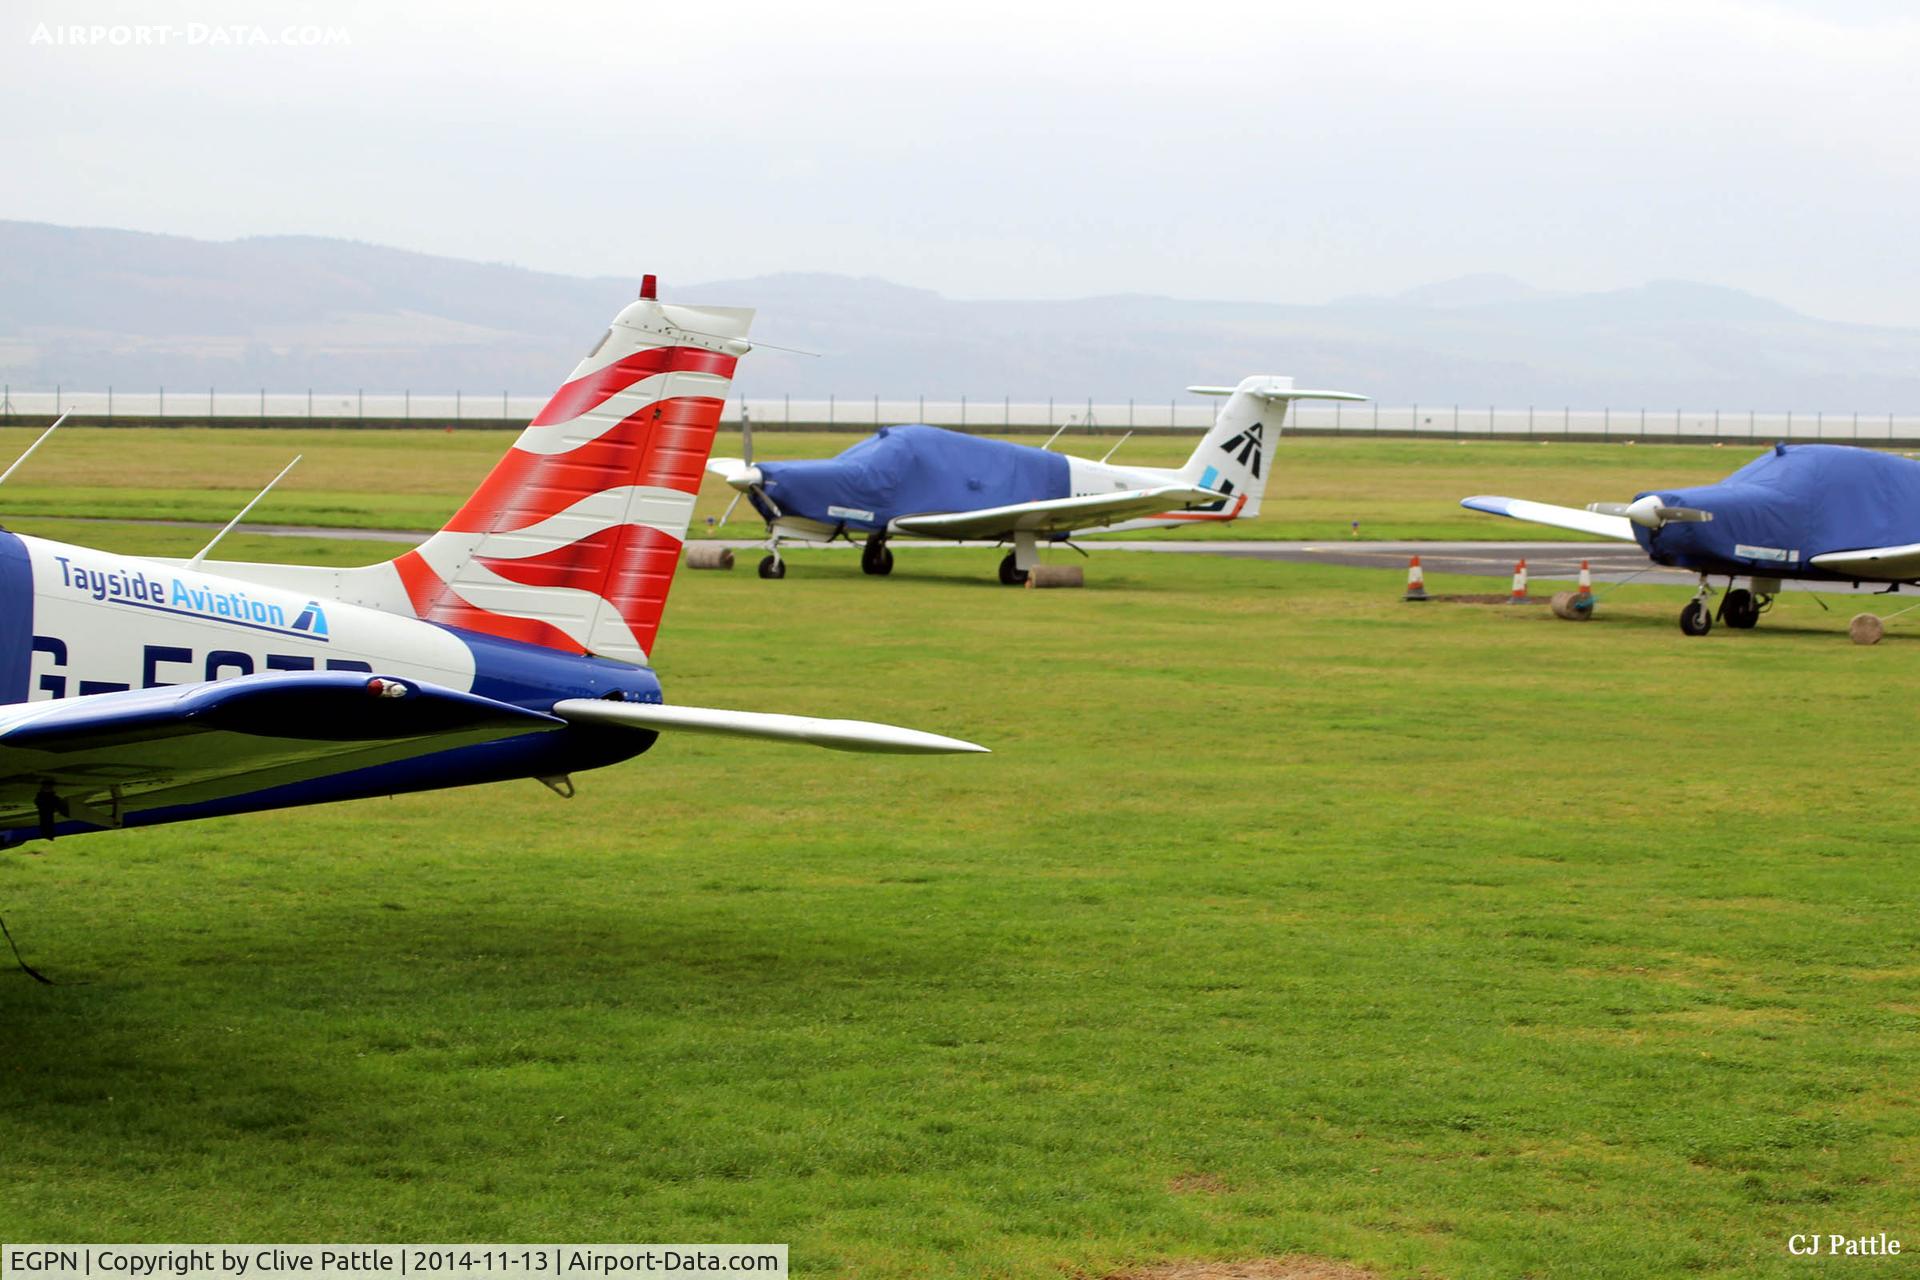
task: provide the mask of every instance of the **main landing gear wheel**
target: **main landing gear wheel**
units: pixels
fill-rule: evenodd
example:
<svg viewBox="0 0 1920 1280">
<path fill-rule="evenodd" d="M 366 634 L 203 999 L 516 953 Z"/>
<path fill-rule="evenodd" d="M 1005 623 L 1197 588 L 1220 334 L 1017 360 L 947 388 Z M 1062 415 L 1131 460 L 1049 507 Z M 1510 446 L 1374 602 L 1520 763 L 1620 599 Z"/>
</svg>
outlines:
<svg viewBox="0 0 1920 1280">
<path fill-rule="evenodd" d="M 1001 584 L 1009 586 L 1024 586 L 1029 576 L 1028 571 L 1018 568 L 1014 553 L 1008 552 L 1000 563 L 998 573 Z"/>
<path fill-rule="evenodd" d="M 894 562 L 893 554 L 883 541 L 868 541 L 862 548 L 861 565 L 863 573 L 874 576 L 885 576 L 891 573 Z"/>
<path fill-rule="evenodd" d="M 763 579 L 783 579 L 786 575 L 786 567 L 784 561 L 775 555 L 769 554 L 760 561 L 758 567 L 758 576 Z"/>
<path fill-rule="evenodd" d="M 1679 622 L 1681 630 L 1689 636 L 1704 636 L 1711 630 L 1713 619 L 1703 600 L 1695 599 L 1687 604 L 1681 612 Z"/>
<path fill-rule="evenodd" d="M 1728 626 L 1737 629 L 1751 629 L 1756 625 L 1762 608 L 1753 593 L 1745 589 L 1735 589 L 1726 593 L 1720 607 L 1719 616 Z"/>
</svg>

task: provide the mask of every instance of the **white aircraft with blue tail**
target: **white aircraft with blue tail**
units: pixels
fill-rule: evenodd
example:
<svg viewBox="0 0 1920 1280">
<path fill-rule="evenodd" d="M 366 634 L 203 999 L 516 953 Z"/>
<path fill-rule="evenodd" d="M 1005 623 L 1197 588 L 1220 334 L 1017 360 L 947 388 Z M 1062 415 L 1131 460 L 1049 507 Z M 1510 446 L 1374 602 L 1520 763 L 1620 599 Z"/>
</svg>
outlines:
<svg viewBox="0 0 1920 1280">
<path fill-rule="evenodd" d="M 850 751 L 905 753 L 979 752 L 985 749 L 950 737 L 874 723 L 666 704 L 649 659 L 731 377 L 747 343 L 751 311 L 660 303 L 649 281 L 449 523 L 414 552 L 365 568 L 144 559 L 0 531 L 0 847 L 54 836 L 532 777 L 570 796 L 572 774 L 637 757 L 662 734 L 697 733 L 797 742 Z"/>
</svg>

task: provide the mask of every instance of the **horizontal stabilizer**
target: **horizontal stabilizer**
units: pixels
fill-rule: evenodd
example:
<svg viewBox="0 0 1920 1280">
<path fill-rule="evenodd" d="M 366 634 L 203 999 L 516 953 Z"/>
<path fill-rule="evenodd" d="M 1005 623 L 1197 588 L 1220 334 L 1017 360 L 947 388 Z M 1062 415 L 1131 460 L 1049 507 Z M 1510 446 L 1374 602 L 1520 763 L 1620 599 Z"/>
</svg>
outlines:
<svg viewBox="0 0 1920 1280">
<path fill-rule="evenodd" d="M 553 705 L 553 714 L 573 723 L 616 725 L 662 732 L 687 732 L 803 743 L 843 751 L 900 754 L 985 753 L 988 749 L 966 741 L 902 727 L 862 721 L 594 699 L 567 699 Z"/>
<path fill-rule="evenodd" d="M 1633 522 L 1622 516 L 1499 496 L 1480 495 L 1461 499 L 1461 505 L 1466 508 L 1516 519 L 1624 541 L 1635 541 Z"/>
<path fill-rule="evenodd" d="M 1186 387 L 1187 393 L 1196 395 L 1226 397 L 1243 388 L 1256 397 L 1267 400 L 1302 400 L 1309 399 L 1366 402 L 1370 397 L 1356 393 L 1329 390 L 1295 389 L 1290 384 L 1290 379 L 1274 379 L 1270 383 L 1239 387 L 1203 385 Z"/>
</svg>

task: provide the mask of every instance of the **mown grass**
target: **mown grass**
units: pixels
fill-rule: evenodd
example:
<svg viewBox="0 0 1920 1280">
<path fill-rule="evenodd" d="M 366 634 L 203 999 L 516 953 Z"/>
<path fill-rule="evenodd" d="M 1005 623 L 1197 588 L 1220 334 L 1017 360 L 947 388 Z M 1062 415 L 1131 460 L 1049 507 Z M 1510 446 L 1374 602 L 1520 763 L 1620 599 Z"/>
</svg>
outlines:
<svg viewBox="0 0 1920 1280">
<path fill-rule="evenodd" d="M 1836 619 L 1791 594 L 1757 631 L 1686 640 L 1671 623 L 1681 592 L 1630 586 L 1581 626 L 1529 609 L 1401 604 L 1395 574 L 1203 557 L 1097 553 L 1085 592 L 1013 592 L 983 582 L 980 551 L 910 557 L 877 582 L 843 556 L 798 553 L 790 580 L 683 573 L 656 656 L 672 700 L 896 719 L 989 742 L 993 757 L 893 760 L 685 738 L 581 781 L 570 804 L 533 782 L 78 839 L 0 859 L 0 905 L 31 959 L 77 987 L 0 977 L 5 1239 L 789 1240 L 798 1275 L 1062 1277 L 1160 1258 L 1327 1254 L 1407 1277 L 1798 1275 L 1788 1234 L 1910 1229 L 1920 1118 L 1911 1049 L 1920 1026 L 1920 869 L 1911 850 L 1905 741 L 1920 683 L 1909 640 L 1856 649 Z M 151 551 L 182 531 L 119 528 L 99 540 Z"/>
<path fill-rule="evenodd" d="M 504 431 L 175 429 L 64 429 L 7 488 L 0 509 L 12 516 L 227 520 L 297 453 L 304 461 L 253 513 L 256 522 L 343 528 L 422 530 L 437 528 L 489 471 L 513 437 Z M 1462 510 L 1460 497 L 1491 492 L 1583 506 L 1590 501 L 1626 499 L 1644 488 L 1704 483 L 1723 476 L 1757 452 L 1758 448 L 1299 437 L 1281 441 L 1262 513 L 1257 519 L 1151 535 L 1191 538 L 1345 539 L 1354 532 L 1367 539 L 1545 539 L 1578 536 Z M 761 432 L 755 441 L 761 459 L 831 456 L 863 437 L 859 434 Z M 758 538 L 763 528 L 744 503 L 725 527 L 705 524 L 722 516 L 734 492 L 709 476 L 696 511 L 695 533 Z M 1196 437 L 1138 437 L 1123 444 L 1113 460 L 1169 467 L 1186 459 Z M 1063 437 L 1057 448 L 1094 459 L 1106 454 L 1119 437 Z M 26 447 L 32 433 L 0 430 L 0 458 Z M 738 455 L 738 436 L 724 432 L 714 452 Z"/>
</svg>

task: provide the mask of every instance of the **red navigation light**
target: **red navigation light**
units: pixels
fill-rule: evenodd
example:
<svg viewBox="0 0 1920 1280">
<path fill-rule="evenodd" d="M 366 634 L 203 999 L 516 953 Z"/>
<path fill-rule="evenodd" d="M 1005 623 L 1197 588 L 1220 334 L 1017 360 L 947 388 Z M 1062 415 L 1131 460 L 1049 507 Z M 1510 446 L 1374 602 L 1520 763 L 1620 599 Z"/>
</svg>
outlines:
<svg viewBox="0 0 1920 1280">
<path fill-rule="evenodd" d="M 639 293 L 640 300 L 657 301 L 657 277 L 652 274 L 645 274 L 643 278 Z"/>
</svg>

